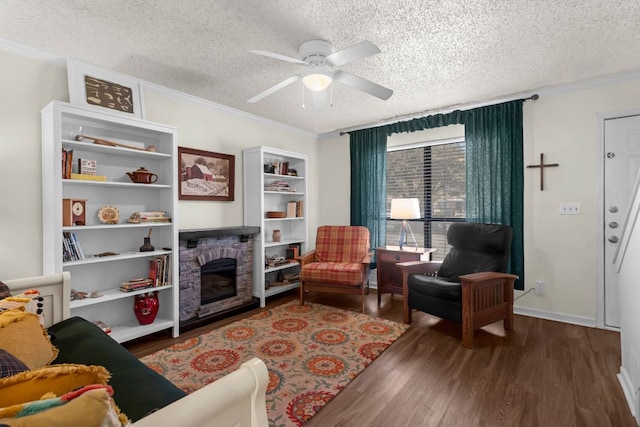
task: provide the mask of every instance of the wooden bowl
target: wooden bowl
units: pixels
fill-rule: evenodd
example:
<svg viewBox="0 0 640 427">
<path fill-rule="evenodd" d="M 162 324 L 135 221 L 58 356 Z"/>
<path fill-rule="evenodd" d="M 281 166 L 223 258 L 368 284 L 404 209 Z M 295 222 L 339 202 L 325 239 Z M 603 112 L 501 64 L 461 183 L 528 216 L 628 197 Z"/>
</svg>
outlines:
<svg viewBox="0 0 640 427">
<path fill-rule="evenodd" d="M 286 216 L 286 212 L 278 211 L 267 211 L 266 213 L 266 217 L 269 218 L 285 218 Z"/>
</svg>

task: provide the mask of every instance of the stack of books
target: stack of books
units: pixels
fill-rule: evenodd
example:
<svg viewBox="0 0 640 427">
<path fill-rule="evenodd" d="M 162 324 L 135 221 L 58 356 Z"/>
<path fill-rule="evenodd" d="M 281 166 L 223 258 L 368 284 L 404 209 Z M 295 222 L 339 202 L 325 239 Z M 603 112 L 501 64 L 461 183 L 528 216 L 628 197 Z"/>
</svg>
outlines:
<svg viewBox="0 0 640 427">
<path fill-rule="evenodd" d="M 152 279 L 139 278 L 137 279 L 133 279 L 122 283 L 120 290 L 124 292 L 129 292 L 155 287 Z"/>
<path fill-rule="evenodd" d="M 275 180 L 271 182 L 266 184 L 265 183 L 264 190 L 267 191 L 271 191 L 292 192 L 296 192 L 295 188 L 291 188 L 287 182 L 279 180 Z"/>
</svg>

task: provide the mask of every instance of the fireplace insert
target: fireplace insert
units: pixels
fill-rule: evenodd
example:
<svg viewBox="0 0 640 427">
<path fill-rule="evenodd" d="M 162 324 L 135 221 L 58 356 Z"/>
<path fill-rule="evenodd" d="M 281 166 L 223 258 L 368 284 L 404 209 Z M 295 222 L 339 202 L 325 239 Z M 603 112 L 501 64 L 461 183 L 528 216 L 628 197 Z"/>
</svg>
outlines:
<svg viewBox="0 0 640 427">
<path fill-rule="evenodd" d="M 237 295 L 236 278 L 236 260 L 232 258 L 221 258 L 209 262 L 201 266 L 201 305 L 203 305 L 229 298 Z"/>
</svg>

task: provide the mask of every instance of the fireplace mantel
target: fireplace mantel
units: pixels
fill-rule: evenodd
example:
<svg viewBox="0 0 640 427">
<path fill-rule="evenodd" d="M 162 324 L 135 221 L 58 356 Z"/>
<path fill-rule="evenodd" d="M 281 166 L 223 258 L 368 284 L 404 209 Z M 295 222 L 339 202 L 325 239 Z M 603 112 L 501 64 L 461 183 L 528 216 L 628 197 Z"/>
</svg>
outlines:
<svg viewBox="0 0 640 427">
<path fill-rule="evenodd" d="M 195 229 L 179 230 L 179 239 L 187 241 L 196 241 L 200 239 L 210 237 L 241 236 L 248 236 L 260 234 L 260 227 L 254 226 L 235 226 L 233 227 L 210 228 L 204 229 Z"/>
</svg>

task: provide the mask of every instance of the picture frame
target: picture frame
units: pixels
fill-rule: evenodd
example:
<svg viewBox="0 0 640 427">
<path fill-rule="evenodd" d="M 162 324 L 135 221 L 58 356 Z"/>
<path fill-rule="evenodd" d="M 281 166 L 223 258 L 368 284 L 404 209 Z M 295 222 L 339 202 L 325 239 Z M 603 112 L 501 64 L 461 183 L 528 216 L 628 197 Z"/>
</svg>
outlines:
<svg viewBox="0 0 640 427">
<path fill-rule="evenodd" d="M 76 61 L 67 60 L 67 72 L 70 104 L 77 105 L 93 109 L 103 112 L 107 110 L 116 114 L 139 119 L 144 119 L 144 105 L 141 93 L 142 89 L 139 80 L 121 73 L 103 69 Z"/>
<path fill-rule="evenodd" d="M 183 147 L 178 147 L 178 192 L 179 200 L 229 201 L 234 201 L 235 189 L 235 156 L 231 155 Z"/>
</svg>

